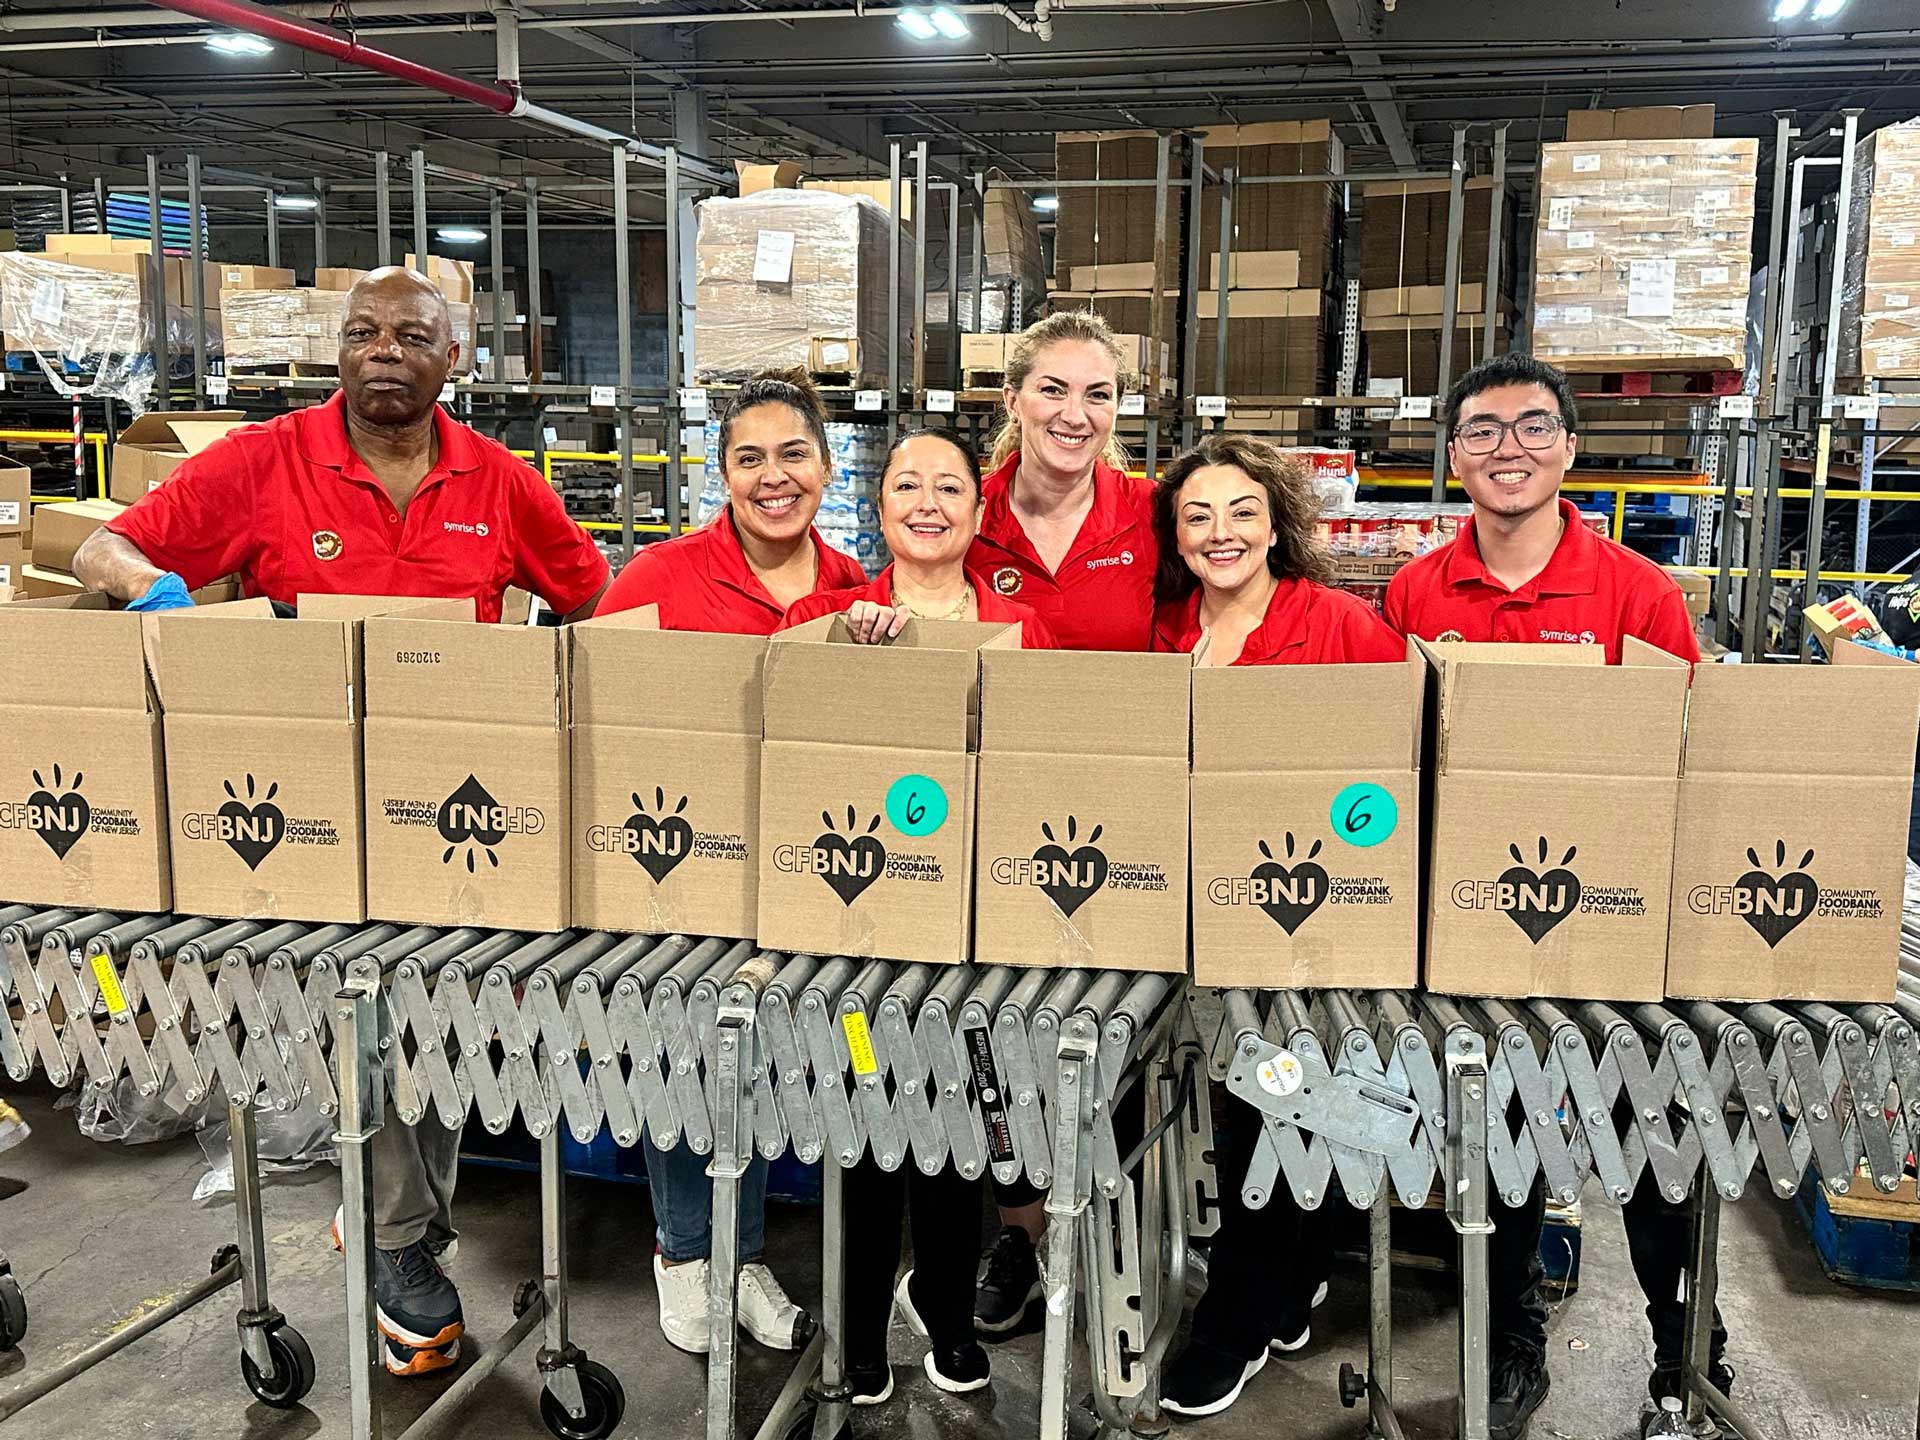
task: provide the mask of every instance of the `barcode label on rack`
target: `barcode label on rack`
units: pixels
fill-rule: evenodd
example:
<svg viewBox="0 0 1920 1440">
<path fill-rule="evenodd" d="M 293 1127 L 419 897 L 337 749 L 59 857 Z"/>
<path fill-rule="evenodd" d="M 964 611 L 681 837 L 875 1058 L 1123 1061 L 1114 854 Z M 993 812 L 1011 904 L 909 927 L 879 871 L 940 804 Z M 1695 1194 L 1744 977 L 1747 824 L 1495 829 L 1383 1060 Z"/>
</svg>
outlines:
<svg viewBox="0 0 1920 1440">
<path fill-rule="evenodd" d="M 858 390 L 855 395 L 854 407 L 856 411 L 881 411 L 884 407 L 884 392 L 880 390 Z"/>
<path fill-rule="evenodd" d="M 1878 420 L 1881 398 L 1877 393 L 1864 395 L 1847 395 L 1843 397 L 1843 418 L 1853 419 Z"/>
<path fill-rule="evenodd" d="M 679 390 L 679 402 L 685 421 L 704 424 L 709 416 L 708 396 L 705 388 L 693 387 L 686 387 Z"/>
<path fill-rule="evenodd" d="M 1754 396 L 1742 394 L 1720 396 L 1718 404 L 1718 416 L 1722 419 L 1749 419 L 1754 417 Z"/>
<path fill-rule="evenodd" d="M 1404 395 L 1399 398 L 1396 418 L 1405 419 L 1431 419 L 1433 415 L 1433 397 L 1429 395 Z"/>
<path fill-rule="evenodd" d="M 217 400 L 227 398 L 229 391 L 228 377 L 224 375 L 209 375 L 206 380 L 206 391 L 209 398 Z"/>
<path fill-rule="evenodd" d="M 925 407 L 928 411 L 936 413 L 954 413 L 956 405 L 956 397 L 954 391 L 930 389 L 924 392 L 925 398 Z"/>
<path fill-rule="evenodd" d="M 1202 418 L 1224 418 L 1227 414 L 1227 398 L 1223 395 L 1200 395 L 1195 397 L 1195 415 Z"/>
<path fill-rule="evenodd" d="M 596 407 L 609 407 L 615 404 L 615 388 L 611 386 L 597 386 L 590 386 L 590 405 Z"/>
<path fill-rule="evenodd" d="M 1143 393 L 1132 393 L 1123 396 L 1119 404 L 1118 413 L 1123 416 L 1142 416 L 1145 412 L 1145 398 Z"/>
</svg>

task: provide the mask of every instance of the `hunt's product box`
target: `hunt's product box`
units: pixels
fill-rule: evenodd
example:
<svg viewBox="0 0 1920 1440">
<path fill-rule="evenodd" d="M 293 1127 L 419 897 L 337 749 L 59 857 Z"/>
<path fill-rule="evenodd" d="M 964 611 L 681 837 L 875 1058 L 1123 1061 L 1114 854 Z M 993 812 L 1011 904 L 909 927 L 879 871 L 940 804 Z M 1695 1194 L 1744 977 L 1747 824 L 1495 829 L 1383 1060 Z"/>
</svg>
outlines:
<svg viewBox="0 0 1920 1440">
<path fill-rule="evenodd" d="M 1650 1002 L 1664 997 L 1669 901 L 1689 665 L 1653 647 L 1629 638 L 1620 666 L 1606 666 L 1600 646 L 1415 642 L 1431 668 L 1427 760 L 1431 791 L 1425 985 L 1438 992 L 1515 998 L 1558 997 Z"/>
<path fill-rule="evenodd" d="M 204 412 L 154 411 L 138 418 L 118 434 L 111 455 L 110 498 L 128 506 L 165 481 L 179 465 L 234 429 L 249 423 L 239 410 L 222 410 Z"/>
<path fill-rule="evenodd" d="M 757 920 L 762 673 L 768 642 L 764 637 L 660 630 L 654 605 L 569 626 L 572 742 L 571 857 L 573 923 L 583 928 L 752 938 Z"/>
<path fill-rule="evenodd" d="M 369 613 L 418 605 L 419 601 L 340 596 L 305 596 L 296 619 L 276 619 L 269 601 L 254 599 L 169 612 L 154 617 L 148 630 L 151 662 L 163 707 L 175 907 L 184 912 L 237 918 L 356 923 L 366 920 L 365 848 L 362 805 L 361 620 Z"/>
<path fill-rule="evenodd" d="M 1097 652 L 1007 652 L 983 652 L 975 958 L 980 963 L 1086 967 L 1180 973 L 1186 972 L 1188 861 L 1187 828 L 1191 656 Z"/>
<path fill-rule="evenodd" d="M 567 699 L 559 628 L 474 624 L 470 600 L 368 619 L 363 633 L 366 692 L 365 779 L 369 918 L 419 924 L 556 932 L 569 924 Z"/>
<path fill-rule="evenodd" d="M 151 684 L 140 616 L 110 610 L 105 596 L 83 595 L 0 605 L 0 664 L 17 682 L 0 689 L 0 866 L 9 898 L 23 903 L 105 910 L 160 911 L 171 907 L 167 814 L 159 705 Z"/>
<path fill-rule="evenodd" d="M 766 949 L 950 964 L 968 960 L 981 660 L 1019 646 L 1018 626 L 914 620 L 888 646 L 852 643 L 844 617 L 836 614 L 773 636 L 764 666 L 757 939 Z"/>
<path fill-rule="evenodd" d="M 1400 664 L 1195 668 L 1192 677 L 1193 758 L 1190 791 L 1193 979 L 1203 985 L 1270 988 L 1412 988 L 1418 981 L 1420 743 L 1426 664 L 1417 654 Z"/>
<path fill-rule="evenodd" d="M 1849 642 L 1836 644 L 1834 665 L 1700 666 L 1689 699 L 1672 892 L 1667 994 L 1676 998 L 1891 1003 L 1895 997 L 1916 733 L 1920 728 L 1920 666 Z"/>
</svg>

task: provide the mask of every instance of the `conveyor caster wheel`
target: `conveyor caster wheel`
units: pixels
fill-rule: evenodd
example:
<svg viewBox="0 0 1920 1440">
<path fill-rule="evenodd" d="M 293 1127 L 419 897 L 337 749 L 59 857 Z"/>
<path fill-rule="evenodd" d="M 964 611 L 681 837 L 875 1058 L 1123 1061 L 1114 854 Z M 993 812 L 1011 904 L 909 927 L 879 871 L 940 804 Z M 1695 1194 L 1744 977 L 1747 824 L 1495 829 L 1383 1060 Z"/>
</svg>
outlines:
<svg viewBox="0 0 1920 1440">
<path fill-rule="evenodd" d="M 512 1304 L 512 1313 L 515 1319 L 523 1317 L 537 1304 L 541 1302 L 543 1295 L 541 1283 L 536 1280 L 530 1279 L 522 1282 L 516 1291 Z"/>
<path fill-rule="evenodd" d="M 801 1413 L 785 1433 L 782 1440 L 814 1440 L 814 1430 L 816 1411 L 811 1409 Z M 830 1440 L 853 1440 L 853 1432 L 850 1421 L 844 1421 Z"/>
<path fill-rule="evenodd" d="M 624 1391 L 616 1376 L 604 1366 L 586 1359 L 575 1368 L 585 1409 L 579 1418 L 571 1416 L 551 1391 L 543 1389 L 540 1398 L 542 1420 L 549 1432 L 560 1440 L 603 1440 L 615 1430 L 624 1412 Z"/>
<path fill-rule="evenodd" d="M 17 1347 L 24 1338 L 27 1330 L 28 1316 L 23 1294 L 15 1278 L 8 1272 L 0 1269 L 0 1351 L 11 1350 Z"/>
<path fill-rule="evenodd" d="M 1353 1408 L 1368 1397 L 1368 1378 L 1351 1364 L 1342 1362 L 1339 1370 L 1338 1391 L 1343 1407 Z"/>
<path fill-rule="evenodd" d="M 249 1389 L 261 1403 L 275 1409 L 292 1409 L 311 1391 L 316 1375 L 315 1361 L 308 1344 L 297 1330 L 283 1322 L 266 1328 L 264 1337 L 273 1361 L 273 1373 L 263 1376 L 250 1355 L 243 1352 L 241 1358 L 243 1378 Z"/>
</svg>

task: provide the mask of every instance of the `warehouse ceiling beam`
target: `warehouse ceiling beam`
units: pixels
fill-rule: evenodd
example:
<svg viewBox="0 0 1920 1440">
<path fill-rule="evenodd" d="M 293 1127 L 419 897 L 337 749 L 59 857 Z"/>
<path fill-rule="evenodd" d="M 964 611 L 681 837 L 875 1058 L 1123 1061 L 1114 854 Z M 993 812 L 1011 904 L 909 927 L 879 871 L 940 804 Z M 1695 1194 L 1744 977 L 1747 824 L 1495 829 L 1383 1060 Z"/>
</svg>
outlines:
<svg viewBox="0 0 1920 1440">
<path fill-rule="evenodd" d="M 1324 0 L 1347 53 L 1347 57 L 1359 82 L 1381 138 L 1396 165 L 1413 166 L 1417 157 L 1407 134 L 1404 117 L 1392 86 L 1383 76 L 1383 62 L 1368 44 L 1375 39 L 1373 15 L 1376 0 Z"/>
</svg>

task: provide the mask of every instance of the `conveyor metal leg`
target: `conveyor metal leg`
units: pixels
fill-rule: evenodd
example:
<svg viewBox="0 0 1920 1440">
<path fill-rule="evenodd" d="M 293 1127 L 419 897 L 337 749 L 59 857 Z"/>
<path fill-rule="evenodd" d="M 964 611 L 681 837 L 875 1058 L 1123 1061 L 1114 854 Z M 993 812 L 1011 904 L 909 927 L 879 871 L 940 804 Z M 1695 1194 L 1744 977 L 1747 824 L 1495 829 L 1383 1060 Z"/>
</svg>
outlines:
<svg viewBox="0 0 1920 1440">
<path fill-rule="evenodd" d="M 734 1432 L 735 1385 L 738 1345 L 737 1306 L 740 1259 L 740 1186 L 750 1158 L 750 1122 L 744 1112 L 743 1082 L 752 1040 L 750 1012 L 729 1009 L 721 1012 L 716 1050 L 717 1070 L 713 1085 L 714 1153 L 708 1172 L 712 1179 L 710 1286 L 710 1346 L 708 1358 L 708 1408 L 706 1432 L 710 1440 L 730 1440 Z"/>
<path fill-rule="evenodd" d="M 348 1374 L 350 1397 L 350 1433 L 354 1440 L 381 1440 L 380 1410 L 373 1389 L 376 1371 L 383 1368 L 377 1333 L 373 1284 L 374 1275 L 371 1156 L 371 1139 L 383 1123 L 385 1081 L 378 1048 L 377 983 L 350 982 L 333 998 L 331 1013 L 340 1108 L 337 1143 L 342 1181 L 342 1223 L 348 1318 Z"/>
<path fill-rule="evenodd" d="M 1058 1050 L 1058 1086 L 1054 1120 L 1054 1174 L 1046 1202 L 1048 1222 L 1043 1259 L 1044 1350 L 1040 1426 L 1041 1440 L 1068 1440 L 1070 1419 L 1072 1358 L 1076 1292 L 1075 1267 L 1090 1195 L 1094 1044 L 1090 1037 L 1063 1035 Z"/>
<path fill-rule="evenodd" d="M 1399 1432 L 1393 1409 L 1391 1259 L 1391 1188 L 1383 1185 L 1369 1211 L 1368 1270 L 1369 1325 L 1368 1342 L 1368 1404 L 1371 1435 L 1382 1438 Z"/>
<path fill-rule="evenodd" d="M 535 1360 L 546 1391 L 574 1423 L 585 1418 L 587 1405 L 582 1393 L 579 1367 L 585 1356 L 570 1343 L 568 1320 L 565 1175 L 558 1122 L 540 1137 L 540 1179 L 542 1226 L 542 1250 L 543 1344 Z"/>
<path fill-rule="evenodd" d="M 1483 1055 L 1448 1054 L 1448 1114 L 1450 1119 L 1447 1212 L 1458 1237 L 1461 1302 L 1459 1327 L 1460 1399 L 1458 1433 L 1462 1440 L 1489 1440 L 1489 1240 L 1487 1152 L 1488 1073 Z"/>
<path fill-rule="evenodd" d="M 845 1170 L 828 1157 L 824 1165 L 823 1281 L 821 1326 L 825 1338 L 820 1361 L 819 1401 L 812 1430 L 813 1440 L 836 1440 L 849 1425 L 851 1392 L 846 1373 L 845 1340 L 846 1306 L 846 1241 L 844 1199 Z"/>
</svg>

